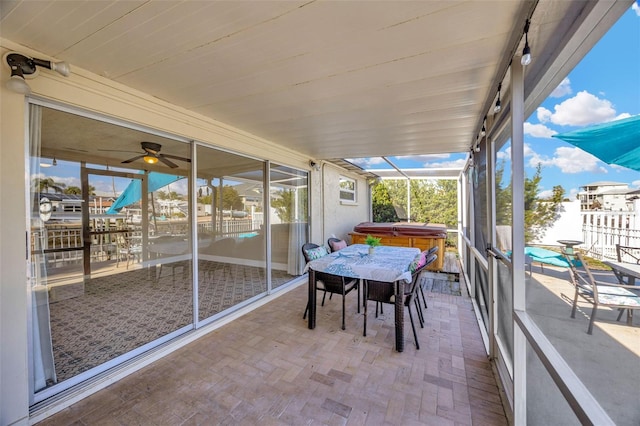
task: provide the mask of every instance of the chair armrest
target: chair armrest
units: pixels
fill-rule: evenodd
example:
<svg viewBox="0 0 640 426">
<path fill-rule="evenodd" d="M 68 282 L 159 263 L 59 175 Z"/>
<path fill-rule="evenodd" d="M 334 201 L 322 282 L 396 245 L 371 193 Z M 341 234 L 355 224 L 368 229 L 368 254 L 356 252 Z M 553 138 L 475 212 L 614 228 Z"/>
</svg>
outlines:
<svg viewBox="0 0 640 426">
<path fill-rule="evenodd" d="M 595 284 L 599 286 L 608 286 L 613 287 L 624 288 L 632 290 L 640 291 L 640 286 L 636 285 L 626 285 L 611 283 L 609 282 L 595 281 Z"/>
</svg>

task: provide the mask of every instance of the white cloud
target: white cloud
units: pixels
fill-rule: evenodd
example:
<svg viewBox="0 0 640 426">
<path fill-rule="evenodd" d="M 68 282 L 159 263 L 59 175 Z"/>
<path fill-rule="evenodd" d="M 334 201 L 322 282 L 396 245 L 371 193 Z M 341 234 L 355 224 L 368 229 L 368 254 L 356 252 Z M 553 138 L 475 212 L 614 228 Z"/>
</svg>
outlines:
<svg viewBox="0 0 640 426">
<path fill-rule="evenodd" d="M 543 124 L 532 124 L 528 122 L 524 122 L 524 134 L 539 138 L 550 138 L 557 133 L 557 132 L 549 128 Z"/>
<path fill-rule="evenodd" d="M 579 188 L 571 188 L 566 196 L 570 200 L 575 200 L 577 196 L 580 191 Z"/>
<path fill-rule="evenodd" d="M 511 146 L 510 146 L 504 150 L 497 153 L 497 159 L 501 160 L 503 159 L 510 160 L 511 156 Z M 529 144 L 525 143 L 524 142 L 523 149 L 524 158 L 532 156 L 537 155 L 533 150 Z"/>
<path fill-rule="evenodd" d="M 551 198 L 553 195 L 553 190 L 545 190 L 539 192 L 538 195 L 539 198 L 546 199 Z"/>
<path fill-rule="evenodd" d="M 640 6 L 637 1 L 634 1 L 632 5 L 632 9 L 634 10 L 638 17 L 639 15 L 640 17 Z"/>
<path fill-rule="evenodd" d="M 601 99 L 586 91 L 581 91 L 574 97 L 566 100 L 554 107 L 555 112 L 552 113 L 549 118 L 552 123 L 559 125 L 582 126 L 610 121 L 616 117 L 616 112 L 611 102 L 605 99 Z"/>
<path fill-rule="evenodd" d="M 538 120 L 542 123 L 545 123 L 550 121 L 552 115 L 551 111 L 543 107 L 538 107 L 537 110 L 537 116 Z"/>
<path fill-rule="evenodd" d="M 623 119 L 631 117 L 631 114 L 627 113 L 621 113 L 613 119 L 610 121 L 614 121 Z"/>
<path fill-rule="evenodd" d="M 632 188 L 640 188 L 640 180 L 635 180 L 637 181 L 634 181 L 630 184 Z"/>
<path fill-rule="evenodd" d="M 560 147 L 555 150 L 553 157 L 550 158 L 539 154 L 531 150 L 529 156 L 528 165 L 535 168 L 539 163 L 544 167 L 554 166 L 560 169 L 562 173 L 573 174 L 587 172 L 598 174 L 607 173 L 607 169 L 600 165 L 600 160 L 590 154 L 575 147 Z M 525 157 L 528 155 L 525 150 Z"/>
<path fill-rule="evenodd" d="M 424 163 L 423 167 L 428 168 L 463 168 L 466 163 L 466 158 L 462 158 L 455 160 L 440 162 L 430 162 Z"/>
<path fill-rule="evenodd" d="M 572 89 L 571 87 L 569 78 L 566 78 L 562 80 L 562 81 L 554 91 L 549 95 L 550 97 L 559 98 L 568 95 L 572 93 Z"/>
<path fill-rule="evenodd" d="M 450 154 L 444 153 L 442 154 L 432 154 L 405 156 L 397 156 L 394 158 L 405 160 L 421 161 L 425 161 L 445 159 L 450 157 Z"/>
<path fill-rule="evenodd" d="M 346 161 L 348 161 L 364 169 L 366 169 L 370 168 L 375 165 L 380 164 L 387 163 L 380 157 L 372 157 L 368 158 L 358 158 L 346 159 Z"/>
</svg>

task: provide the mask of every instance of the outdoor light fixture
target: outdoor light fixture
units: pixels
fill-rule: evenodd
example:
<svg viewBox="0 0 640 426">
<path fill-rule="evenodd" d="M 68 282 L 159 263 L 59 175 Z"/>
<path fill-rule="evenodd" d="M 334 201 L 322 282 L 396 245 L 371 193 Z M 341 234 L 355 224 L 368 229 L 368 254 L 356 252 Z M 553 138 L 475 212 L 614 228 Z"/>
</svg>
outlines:
<svg viewBox="0 0 640 426">
<path fill-rule="evenodd" d="M 54 157 L 51 163 L 49 163 L 42 161 L 39 163 L 40 167 L 45 168 L 51 167 L 53 166 L 57 166 L 57 161 L 55 157 Z"/>
<path fill-rule="evenodd" d="M 486 116 L 485 116 L 483 121 L 483 125 L 480 134 L 480 136 L 484 137 L 486 134 L 486 125 L 485 127 L 486 121 Z"/>
<path fill-rule="evenodd" d="M 499 113 L 501 109 L 501 99 L 500 101 L 501 93 L 501 82 L 498 87 L 498 96 L 495 105 L 494 109 L 494 113 Z"/>
<path fill-rule="evenodd" d="M 38 67 L 43 67 L 55 71 L 64 76 L 68 76 L 70 73 L 69 65 L 65 62 L 58 62 L 56 63 L 45 60 L 35 58 L 31 58 L 15 52 L 9 52 L 4 55 L 3 59 L 11 69 L 11 74 L 10 79 L 6 82 L 6 87 L 14 92 L 26 95 L 31 93 L 31 89 L 25 80 L 25 77 L 32 78 L 37 75 Z"/>
<path fill-rule="evenodd" d="M 159 162 L 158 158 L 154 156 L 147 155 L 143 157 L 143 159 L 144 161 L 149 164 L 155 164 Z"/>
<path fill-rule="evenodd" d="M 524 66 L 529 65 L 531 62 L 531 54 L 530 47 L 528 41 L 528 34 L 530 22 L 529 18 L 528 20 L 527 18 L 524 29 L 525 39 L 525 45 L 522 53 L 521 64 Z"/>
</svg>

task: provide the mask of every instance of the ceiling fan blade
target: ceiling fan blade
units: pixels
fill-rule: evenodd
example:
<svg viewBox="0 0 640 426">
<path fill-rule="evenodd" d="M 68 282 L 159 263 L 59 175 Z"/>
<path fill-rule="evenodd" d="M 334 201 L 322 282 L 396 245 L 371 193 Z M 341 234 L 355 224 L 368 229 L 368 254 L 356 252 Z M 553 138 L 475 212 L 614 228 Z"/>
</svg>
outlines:
<svg viewBox="0 0 640 426">
<path fill-rule="evenodd" d="M 123 164 L 130 163 L 139 159 L 143 158 L 146 154 L 142 154 L 124 161 L 120 162 Z"/>
<path fill-rule="evenodd" d="M 166 165 L 172 168 L 178 168 L 178 165 L 165 158 L 166 157 L 162 154 L 158 154 L 157 157 L 160 161 L 161 161 Z"/>
<path fill-rule="evenodd" d="M 162 156 L 169 158 L 187 162 L 191 162 L 191 159 L 183 157 L 173 155 L 169 154 L 159 154 Z"/>
</svg>

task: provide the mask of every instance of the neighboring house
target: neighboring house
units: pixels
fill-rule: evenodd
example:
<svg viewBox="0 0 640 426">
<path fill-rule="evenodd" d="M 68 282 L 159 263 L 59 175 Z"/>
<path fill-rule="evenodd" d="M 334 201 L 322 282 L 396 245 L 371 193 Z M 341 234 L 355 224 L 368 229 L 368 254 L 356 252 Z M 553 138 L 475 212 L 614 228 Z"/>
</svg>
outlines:
<svg viewBox="0 0 640 426">
<path fill-rule="evenodd" d="M 635 192 L 630 190 L 628 184 L 624 183 L 602 181 L 591 183 L 581 187 L 582 191 L 577 194 L 581 204 L 581 210 L 595 210 L 618 211 L 631 211 L 633 208 L 633 203 L 628 201 L 628 194 Z"/>
</svg>

